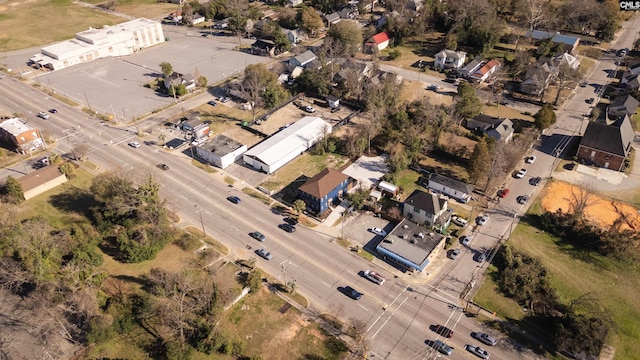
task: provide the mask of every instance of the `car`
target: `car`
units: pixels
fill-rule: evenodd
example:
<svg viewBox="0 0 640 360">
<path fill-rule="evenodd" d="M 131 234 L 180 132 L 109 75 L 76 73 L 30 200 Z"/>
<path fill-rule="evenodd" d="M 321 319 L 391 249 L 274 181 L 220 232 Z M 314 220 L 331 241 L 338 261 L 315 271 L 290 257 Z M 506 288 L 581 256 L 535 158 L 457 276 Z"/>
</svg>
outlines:
<svg viewBox="0 0 640 360">
<path fill-rule="evenodd" d="M 536 156 L 530 156 L 526 158 L 525 161 L 528 164 L 533 164 L 535 162 L 536 158 Z"/>
<path fill-rule="evenodd" d="M 219 101 L 223 103 L 229 102 L 231 99 L 227 97 L 223 96 L 219 98 Z"/>
<path fill-rule="evenodd" d="M 387 235 L 386 231 L 380 228 L 374 227 L 375 228 L 371 228 L 370 231 L 375 234 L 381 236 L 385 236 Z"/>
<path fill-rule="evenodd" d="M 584 80 L 586 81 L 583 81 L 580 85 L 580 87 L 587 87 L 588 85 L 588 81 Z"/>
<path fill-rule="evenodd" d="M 529 198 L 527 195 L 522 195 L 517 197 L 517 202 L 520 204 L 526 204 Z"/>
<path fill-rule="evenodd" d="M 433 329 L 436 333 L 447 338 L 451 338 L 453 335 L 453 331 L 450 329 L 442 325 L 435 325 Z"/>
<path fill-rule="evenodd" d="M 216 102 L 212 100 L 210 101 L 209 101 L 206 103 L 212 106 L 217 106 L 217 102 Z"/>
<path fill-rule="evenodd" d="M 432 348 L 436 350 L 445 355 L 451 355 L 454 349 L 443 342 L 439 340 L 436 340 L 432 342 L 431 343 Z"/>
<path fill-rule="evenodd" d="M 584 101 L 588 104 L 592 104 L 595 100 L 593 97 L 588 99 L 587 99 Z"/>
<path fill-rule="evenodd" d="M 448 256 L 451 260 L 455 260 L 459 255 L 461 251 L 460 249 L 454 249 L 449 252 Z"/>
<path fill-rule="evenodd" d="M 133 141 L 133 142 L 128 143 L 129 146 L 133 148 L 138 148 L 142 145 L 136 141 Z"/>
<path fill-rule="evenodd" d="M 167 164 L 161 163 L 162 164 L 158 164 L 158 167 L 163 170 L 169 170 L 170 168 Z"/>
<path fill-rule="evenodd" d="M 481 215 L 483 216 L 479 216 L 476 220 L 476 223 L 481 226 L 486 224 L 488 222 L 489 218 L 489 216 L 487 215 Z"/>
<path fill-rule="evenodd" d="M 266 236 L 261 233 L 257 231 L 255 231 L 251 233 L 250 236 L 257 240 L 261 242 L 263 242 L 266 240 Z"/>
<path fill-rule="evenodd" d="M 481 332 L 477 332 L 473 334 L 476 339 L 483 343 L 487 345 L 494 346 L 497 344 L 497 340 L 495 338 L 488 334 Z"/>
<path fill-rule="evenodd" d="M 487 260 L 488 256 L 487 252 L 484 252 L 480 254 L 475 258 L 475 261 L 480 262 L 478 263 L 483 263 Z"/>
<path fill-rule="evenodd" d="M 468 351 L 482 359 L 486 359 L 485 360 L 490 358 L 490 354 L 485 350 L 478 346 L 468 345 L 464 346 Z"/>
<path fill-rule="evenodd" d="M 307 112 L 310 113 L 314 113 L 316 111 L 312 106 L 308 105 L 303 109 Z"/>
<path fill-rule="evenodd" d="M 363 272 L 363 276 L 369 280 L 379 285 L 383 285 L 385 281 L 385 277 L 371 270 L 367 270 Z"/>
<path fill-rule="evenodd" d="M 53 108 L 49 110 L 49 113 L 56 114 L 58 112 L 57 109 Z"/>
<path fill-rule="evenodd" d="M 468 220 L 465 219 L 454 215 L 451 219 L 454 224 L 464 227 L 465 226 L 468 224 Z"/>
<path fill-rule="evenodd" d="M 362 296 L 362 293 L 361 293 L 350 286 L 345 286 L 343 289 L 344 294 L 355 300 L 359 300 Z"/>
<path fill-rule="evenodd" d="M 237 196 L 229 196 L 228 195 L 227 200 L 235 204 L 239 204 L 241 201 L 241 199 Z"/>
<path fill-rule="evenodd" d="M 521 169 L 516 173 L 515 178 L 516 178 L 520 179 L 524 177 L 527 171 L 527 170 L 523 168 Z"/>
<path fill-rule="evenodd" d="M 297 100 L 296 100 L 294 101 L 293 102 L 293 103 L 296 107 L 301 108 L 303 108 L 304 107 L 301 101 Z"/>
<path fill-rule="evenodd" d="M 538 186 L 541 181 L 541 177 L 535 177 L 531 179 L 530 179 L 529 183 L 531 184 L 529 185 Z"/>
<path fill-rule="evenodd" d="M 263 248 L 256 251 L 257 254 L 261 257 L 267 260 L 271 260 L 273 258 L 272 254 Z"/>
<path fill-rule="evenodd" d="M 295 226 L 292 225 L 288 223 L 282 223 L 284 224 L 280 224 L 279 227 L 280 228 L 283 230 L 288 232 L 291 233 L 295 232 L 296 230 Z"/>
<path fill-rule="evenodd" d="M 427 91 L 428 90 L 436 92 L 440 91 L 443 88 L 436 85 L 431 85 L 427 87 Z"/>
<path fill-rule="evenodd" d="M 298 218 L 294 217 L 287 217 L 283 219 L 283 221 L 291 225 L 297 225 L 299 222 Z"/>
<path fill-rule="evenodd" d="M 43 112 L 39 112 L 37 116 L 44 120 L 49 119 L 49 115 L 47 113 Z"/>
<path fill-rule="evenodd" d="M 463 235 L 465 236 L 461 236 L 459 239 L 460 244 L 465 245 L 463 246 L 468 246 L 473 238 L 473 236 L 471 235 Z"/>
<path fill-rule="evenodd" d="M 501 189 L 497 191 L 497 196 L 501 198 L 504 198 L 509 194 L 510 190 L 508 189 Z"/>
</svg>

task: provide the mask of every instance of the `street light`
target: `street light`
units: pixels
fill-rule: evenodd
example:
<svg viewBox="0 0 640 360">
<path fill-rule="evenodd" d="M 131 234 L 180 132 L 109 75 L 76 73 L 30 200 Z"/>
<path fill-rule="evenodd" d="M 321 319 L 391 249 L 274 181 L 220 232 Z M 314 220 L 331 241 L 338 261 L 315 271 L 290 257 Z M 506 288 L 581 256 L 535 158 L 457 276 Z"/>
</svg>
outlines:
<svg viewBox="0 0 640 360">
<path fill-rule="evenodd" d="M 203 219 L 202 212 L 203 209 L 198 207 L 198 205 L 194 205 L 195 208 L 199 210 L 196 211 L 197 215 L 198 213 L 200 218 L 202 229 L 202 231 L 205 238 L 207 237 L 206 233 Z"/>
</svg>

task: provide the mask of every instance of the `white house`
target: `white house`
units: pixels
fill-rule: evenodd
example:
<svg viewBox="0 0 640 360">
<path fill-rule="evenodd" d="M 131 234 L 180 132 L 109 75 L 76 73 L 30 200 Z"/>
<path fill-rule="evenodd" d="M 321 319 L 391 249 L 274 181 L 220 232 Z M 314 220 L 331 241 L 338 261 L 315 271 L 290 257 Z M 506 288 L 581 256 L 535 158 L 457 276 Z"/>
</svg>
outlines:
<svg viewBox="0 0 640 360">
<path fill-rule="evenodd" d="M 229 166 L 242 157 L 242 156 L 247 150 L 247 146 L 223 135 L 218 135 L 209 141 L 199 146 L 195 147 L 196 153 L 197 156 L 213 165 L 223 169 Z"/>
<path fill-rule="evenodd" d="M 492 59 L 485 64 L 479 69 L 470 76 L 470 80 L 481 82 L 487 81 L 499 68 L 501 65 L 499 61 L 495 59 Z"/>
<path fill-rule="evenodd" d="M 390 43 L 390 38 L 387 32 L 382 32 L 375 35 L 366 42 L 365 45 L 367 52 L 372 53 L 376 51 L 380 51 L 388 47 Z"/>
<path fill-rule="evenodd" d="M 466 203 L 471 199 L 471 195 L 473 191 L 473 187 L 471 185 L 437 174 L 433 174 L 427 181 L 425 187 L 437 192 L 444 194 L 459 201 L 459 202 Z"/>
<path fill-rule="evenodd" d="M 250 149 L 243 154 L 243 159 L 246 164 L 251 166 L 255 169 L 270 174 L 276 171 L 287 163 L 303 153 L 325 136 L 331 133 L 332 129 L 331 125 L 318 117 L 307 116 L 278 132 Z"/>
<path fill-rule="evenodd" d="M 47 46 L 42 48 L 40 53 L 33 55 L 28 62 L 30 66 L 37 68 L 44 67 L 50 70 L 57 70 L 103 57 L 130 55 L 144 48 L 163 43 L 165 39 L 162 28 L 159 22 L 143 18 L 140 18 L 112 26 L 104 26 L 98 29 L 91 29 L 77 33 L 75 38 Z"/>
<path fill-rule="evenodd" d="M 304 67 L 309 64 L 313 61 L 317 59 L 317 57 L 311 50 L 307 50 L 307 51 L 298 55 L 294 57 L 289 60 L 289 65 L 292 66 L 296 67 L 297 66 Z"/>
<path fill-rule="evenodd" d="M 456 69 L 460 69 L 463 65 L 466 59 L 466 52 L 460 51 L 455 51 L 444 49 L 435 55 L 434 67 L 437 69 L 452 68 Z"/>
<path fill-rule="evenodd" d="M 446 199 L 440 198 L 436 195 L 432 193 L 427 193 L 416 189 L 403 203 L 403 217 L 415 223 L 426 226 L 428 228 L 434 227 L 440 230 L 448 224 L 451 216 L 442 216 L 447 214 L 448 203 Z"/>
</svg>

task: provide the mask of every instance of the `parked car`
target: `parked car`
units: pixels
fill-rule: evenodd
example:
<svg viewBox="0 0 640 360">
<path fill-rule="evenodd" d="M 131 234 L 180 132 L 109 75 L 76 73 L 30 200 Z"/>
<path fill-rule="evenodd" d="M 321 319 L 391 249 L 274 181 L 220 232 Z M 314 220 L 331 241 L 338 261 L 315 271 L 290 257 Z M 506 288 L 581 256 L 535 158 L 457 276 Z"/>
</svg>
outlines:
<svg viewBox="0 0 640 360">
<path fill-rule="evenodd" d="M 585 100 L 585 101 L 587 104 L 591 104 L 593 103 L 595 99 L 593 97 L 591 98 Z"/>
<path fill-rule="evenodd" d="M 299 221 L 298 218 L 294 217 L 287 217 L 283 219 L 283 221 L 291 225 L 297 225 Z"/>
<path fill-rule="evenodd" d="M 530 179 L 529 183 L 531 184 L 529 185 L 538 186 L 541 181 L 541 177 L 535 177 L 531 179 Z"/>
<path fill-rule="evenodd" d="M 295 232 L 296 230 L 295 226 L 292 225 L 288 223 L 282 223 L 284 224 L 280 224 L 279 227 L 280 228 L 283 230 L 288 232 L 291 233 Z"/>
<path fill-rule="evenodd" d="M 49 119 L 49 115 L 45 112 L 39 112 L 37 116 L 44 120 Z"/>
<path fill-rule="evenodd" d="M 266 236 L 261 233 L 257 231 L 255 231 L 251 233 L 250 236 L 257 240 L 261 242 L 263 242 L 266 240 Z"/>
<path fill-rule="evenodd" d="M 436 333 L 447 338 L 451 338 L 453 335 L 453 331 L 450 329 L 442 325 L 435 325 L 433 329 Z"/>
<path fill-rule="evenodd" d="M 129 146 L 133 148 L 138 148 L 142 145 L 136 141 L 133 141 L 133 142 L 128 143 Z"/>
<path fill-rule="evenodd" d="M 449 258 L 453 260 L 455 260 L 459 255 L 461 251 L 460 249 L 454 249 L 449 252 Z"/>
<path fill-rule="evenodd" d="M 516 178 L 520 179 L 524 177 L 527 171 L 527 170 L 523 168 L 521 169 L 516 173 L 515 178 Z"/>
<path fill-rule="evenodd" d="M 485 360 L 490 358 L 490 354 L 485 350 L 478 346 L 468 345 L 465 347 L 468 351 L 482 359 L 486 359 Z"/>
<path fill-rule="evenodd" d="M 501 189 L 497 191 L 497 196 L 501 198 L 504 198 L 509 194 L 510 190 L 508 189 Z"/>
<path fill-rule="evenodd" d="M 441 353 L 445 355 L 451 355 L 454 349 L 443 342 L 439 340 L 436 340 L 431 343 L 432 348 L 433 348 Z"/>
<path fill-rule="evenodd" d="M 517 197 L 517 202 L 520 204 L 526 204 L 529 198 L 527 195 L 522 195 Z"/>
<path fill-rule="evenodd" d="M 526 163 L 529 164 L 533 164 L 535 162 L 536 158 L 536 156 L 528 156 L 525 160 Z"/>
<path fill-rule="evenodd" d="M 489 216 L 487 215 L 481 215 L 483 216 L 479 216 L 476 220 L 477 224 L 481 226 L 486 224 L 488 222 L 489 218 Z"/>
<path fill-rule="evenodd" d="M 206 103 L 212 106 L 217 106 L 217 102 L 216 102 L 212 100 L 210 101 L 209 101 Z"/>
<path fill-rule="evenodd" d="M 296 100 L 294 101 L 293 102 L 293 103 L 296 107 L 301 108 L 303 108 L 304 107 L 301 101 L 297 100 Z"/>
<path fill-rule="evenodd" d="M 464 227 L 465 226 L 468 224 L 468 220 L 465 219 L 454 215 L 451 219 L 454 224 Z"/>
<path fill-rule="evenodd" d="M 227 197 L 227 200 L 235 204 L 239 204 L 241 201 L 241 199 L 237 196 L 231 196 Z"/>
<path fill-rule="evenodd" d="M 583 81 L 580 85 L 580 87 L 584 87 L 588 86 L 588 81 L 587 80 Z"/>
<path fill-rule="evenodd" d="M 484 263 L 487 260 L 488 256 L 487 252 L 484 252 L 480 254 L 475 258 L 475 262 L 476 261 L 480 263 Z"/>
<path fill-rule="evenodd" d="M 264 249 L 260 249 L 256 251 L 257 254 L 263 258 L 267 260 L 271 260 L 273 258 L 272 254 Z"/>
<path fill-rule="evenodd" d="M 305 107 L 304 110 L 309 113 L 314 113 L 316 110 L 311 106 L 309 105 Z"/>
<path fill-rule="evenodd" d="M 464 235 L 459 238 L 460 243 L 465 246 L 468 246 L 473 238 L 473 236 L 471 235 Z"/>
<path fill-rule="evenodd" d="M 344 294 L 355 300 L 359 300 L 362 296 L 362 294 L 350 286 L 345 286 L 343 289 Z"/>
<path fill-rule="evenodd" d="M 369 280 L 379 285 L 383 285 L 385 281 L 384 277 L 378 273 L 371 270 L 367 270 L 363 272 L 363 276 Z"/>
<path fill-rule="evenodd" d="M 476 339 L 483 343 L 487 345 L 494 346 L 497 344 L 497 340 L 493 337 L 488 334 L 481 332 L 477 332 L 473 334 Z"/>
<path fill-rule="evenodd" d="M 161 163 L 162 164 L 158 164 L 158 167 L 163 170 L 169 170 L 170 168 L 167 164 Z"/>
<path fill-rule="evenodd" d="M 375 228 L 371 228 L 370 231 L 375 234 L 381 236 L 385 236 L 387 235 L 386 231 L 380 228 L 374 227 Z"/>
</svg>

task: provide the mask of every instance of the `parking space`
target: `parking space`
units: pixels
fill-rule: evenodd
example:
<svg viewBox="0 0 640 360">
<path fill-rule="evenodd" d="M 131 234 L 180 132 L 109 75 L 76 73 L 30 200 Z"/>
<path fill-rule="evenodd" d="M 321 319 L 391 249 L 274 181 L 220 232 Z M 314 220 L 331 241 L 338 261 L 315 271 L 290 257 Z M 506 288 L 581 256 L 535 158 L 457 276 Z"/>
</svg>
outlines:
<svg viewBox="0 0 640 360">
<path fill-rule="evenodd" d="M 378 242 L 382 240 L 382 237 L 376 235 L 368 230 L 372 228 L 379 228 L 384 230 L 388 233 L 392 230 L 395 224 L 376 216 L 374 216 L 372 212 L 364 211 L 363 212 L 353 213 L 348 217 L 346 219 L 344 223 L 337 226 L 339 231 L 344 233 L 344 237 L 354 241 L 360 246 L 371 245 L 375 246 Z M 370 244 L 373 240 L 375 242 Z"/>
</svg>

